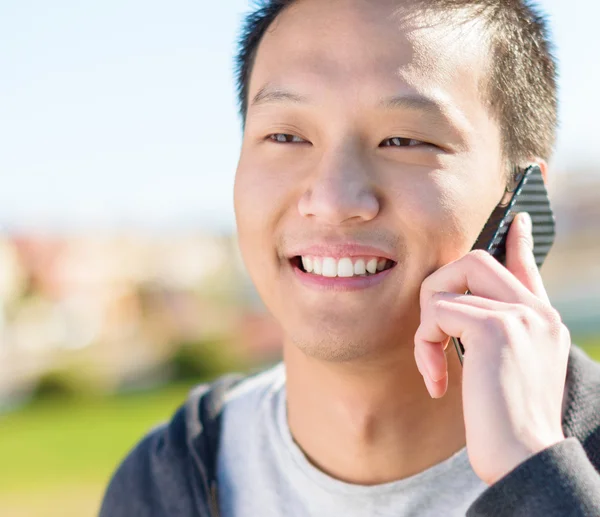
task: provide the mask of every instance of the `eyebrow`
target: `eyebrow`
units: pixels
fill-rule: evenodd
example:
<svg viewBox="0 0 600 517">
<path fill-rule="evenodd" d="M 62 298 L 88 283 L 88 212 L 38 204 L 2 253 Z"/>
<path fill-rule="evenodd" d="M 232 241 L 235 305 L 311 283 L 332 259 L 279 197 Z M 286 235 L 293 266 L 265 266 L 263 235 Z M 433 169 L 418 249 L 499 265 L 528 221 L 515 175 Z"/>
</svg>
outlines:
<svg viewBox="0 0 600 517">
<path fill-rule="evenodd" d="M 390 112 L 396 111 L 410 111 L 418 113 L 432 125 L 439 128 L 447 136 L 452 135 L 453 144 L 449 148 L 457 149 L 466 147 L 468 136 L 472 131 L 471 124 L 463 112 L 456 106 L 440 101 L 433 97 L 417 93 L 403 93 L 380 99 L 376 106 L 380 109 Z M 305 104 L 309 105 L 315 103 L 311 97 L 267 83 L 255 95 L 249 107 L 265 104 Z"/>
<path fill-rule="evenodd" d="M 383 109 L 392 110 L 399 109 L 417 111 L 443 119 L 448 122 L 452 121 L 445 106 L 434 99 L 420 94 L 402 94 L 384 98 L 379 102 L 378 107 Z M 259 90 L 251 102 L 251 106 L 255 106 L 263 104 L 274 103 L 310 104 L 310 98 L 295 92 L 272 86 L 267 84 Z"/>
<path fill-rule="evenodd" d="M 304 103 L 309 103 L 309 99 L 307 97 L 294 92 L 270 86 L 271 85 L 266 85 L 260 89 L 251 102 L 251 106 L 254 106 L 267 103 L 288 102 L 297 104 Z"/>
<path fill-rule="evenodd" d="M 432 98 L 417 94 L 403 94 L 382 99 L 378 106 L 384 109 L 401 109 L 417 111 L 421 111 L 431 115 L 440 116 L 449 119 L 447 109 L 440 103 Z"/>
</svg>

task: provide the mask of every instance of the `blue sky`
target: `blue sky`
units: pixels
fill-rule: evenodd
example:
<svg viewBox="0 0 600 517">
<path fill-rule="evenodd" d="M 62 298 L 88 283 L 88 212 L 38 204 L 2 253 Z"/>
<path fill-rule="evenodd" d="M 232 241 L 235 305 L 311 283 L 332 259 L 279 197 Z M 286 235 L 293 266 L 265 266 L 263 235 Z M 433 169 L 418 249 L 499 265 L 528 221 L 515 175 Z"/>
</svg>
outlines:
<svg viewBox="0 0 600 517">
<path fill-rule="evenodd" d="M 232 185 L 241 137 L 235 102 L 232 61 L 238 27 L 243 13 L 249 9 L 249 0 L 210 1 L 204 0 L 105 0 L 101 2 L 3 0 L 0 11 L 0 224 L 5 227 L 52 228 L 94 228 L 118 225 L 165 227 L 201 225 L 233 229 Z M 600 167 L 600 148 L 591 125 L 600 119 L 600 68 L 598 64 L 600 3 L 589 0 L 545 0 L 538 3 L 549 14 L 561 67 L 560 93 L 561 125 L 557 154 L 552 166 L 555 171 L 584 166 Z"/>
</svg>

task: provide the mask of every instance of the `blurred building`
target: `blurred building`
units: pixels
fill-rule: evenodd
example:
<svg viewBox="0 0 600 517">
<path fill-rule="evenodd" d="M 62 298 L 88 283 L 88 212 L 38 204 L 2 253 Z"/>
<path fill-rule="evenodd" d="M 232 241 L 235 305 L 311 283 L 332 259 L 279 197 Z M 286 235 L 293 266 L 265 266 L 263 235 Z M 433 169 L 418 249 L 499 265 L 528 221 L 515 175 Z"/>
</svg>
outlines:
<svg viewBox="0 0 600 517">
<path fill-rule="evenodd" d="M 145 371 L 156 371 L 179 344 L 207 339 L 226 339 L 242 353 L 272 356 L 280 344 L 278 328 L 262 311 L 243 300 L 252 300 L 251 289 L 241 270 L 237 247 L 232 237 L 201 234 L 166 235 L 115 234 L 62 236 L 18 235 L 4 236 L 0 241 L 0 355 L 0 395 L 14 392 L 32 385 L 43 372 L 73 364 L 84 364 L 94 381 L 109 389 Z"/>
</svg>

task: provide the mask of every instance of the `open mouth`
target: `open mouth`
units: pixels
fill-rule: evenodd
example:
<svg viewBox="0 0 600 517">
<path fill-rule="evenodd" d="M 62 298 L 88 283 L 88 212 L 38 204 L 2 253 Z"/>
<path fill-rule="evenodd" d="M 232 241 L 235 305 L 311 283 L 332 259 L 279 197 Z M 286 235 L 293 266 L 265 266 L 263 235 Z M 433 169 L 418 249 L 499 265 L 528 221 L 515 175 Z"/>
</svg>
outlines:
<svg viewBox="0 0 600 517">
<path fill-rule="evenodd" d="M 316 257 L 296 256 L 290 259 L 292 266 L 307 274 L 332 278 L 338 277 L 342 278 L 363 277 L 374 276 L 395 266 L 397 263 L 391 260 L 379 257 L 346 257 L 337 259 L 332 257 Z"/>
</svg>

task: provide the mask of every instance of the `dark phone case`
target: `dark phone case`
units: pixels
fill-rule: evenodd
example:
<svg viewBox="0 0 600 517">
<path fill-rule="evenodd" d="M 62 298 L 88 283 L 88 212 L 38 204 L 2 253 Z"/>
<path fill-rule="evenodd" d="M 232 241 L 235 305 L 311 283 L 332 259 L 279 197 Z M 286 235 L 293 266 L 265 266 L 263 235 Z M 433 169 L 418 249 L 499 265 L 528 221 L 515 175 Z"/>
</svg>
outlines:
<svg viewBox="0 0 600 517">
<path fill-rule="evenodd" d="M 552 211 L 540 168 L 536 164 L 526 168 L 513 194 L 497 206 L 488 220 L 472 249 L 482 249 L 487 251 L 504 265 L 506 256 L 506 238 L 511 224 L 515 216 L 520 212 L 528 212 L 532 219 L 532 229 L 534 245 L 534 255 L 538 269 L 542 265 L 555 240 L 555 219 Z M 459 339 L 452 338 L 462 365 L 464 349 Z"/>
<path fill-rule="evenodd" d="M 538 269 L 542 265 L 554 241 L 555 235 L 555 221 L 548 196 L 539 166 L 535 165 L 527 168 L 524 172 L 521 180 L 507 203 L 500 203 L 493 212 L 472 249 L 483 249 L 487 251 L 499 261 L 505 265 L 506 245 L 506 239 L 510 225 L 518 212 L 528 212 L 532 219 L 533 227 L 534 253 Z"/>
</svg>

